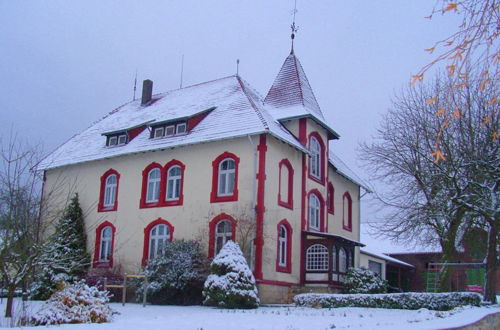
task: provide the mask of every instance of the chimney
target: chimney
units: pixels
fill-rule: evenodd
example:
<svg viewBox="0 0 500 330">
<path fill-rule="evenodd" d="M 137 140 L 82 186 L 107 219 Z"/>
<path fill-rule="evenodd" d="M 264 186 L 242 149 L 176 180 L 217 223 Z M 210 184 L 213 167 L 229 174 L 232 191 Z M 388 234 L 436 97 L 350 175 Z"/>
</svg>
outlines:
<svg viewBox="0 0 500 330">
<path fill-rule="evenodd" d="M 141 104 L 142 106 L 147 105 L 151 102 L 152 98 L 152 93 L 153 83 L 151 80 L 147 79 L 143 81 L 142 97 Z"/>
</svg>

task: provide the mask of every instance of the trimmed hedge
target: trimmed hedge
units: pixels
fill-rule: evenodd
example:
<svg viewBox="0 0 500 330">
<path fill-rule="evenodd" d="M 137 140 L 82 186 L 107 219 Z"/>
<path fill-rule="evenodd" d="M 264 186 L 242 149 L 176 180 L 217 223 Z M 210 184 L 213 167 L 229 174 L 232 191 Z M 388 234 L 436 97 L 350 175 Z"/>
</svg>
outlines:
<svg viewBox="0 0 500 330">
<path fill-rule="evenodd" d="M 409 293 L 375 294 L 314 294 L 310 293 L 295 295 L 294 300 L 295 306 L 301 306 L 321 308 L 356 307 L 395 309 L 404 309 L 415 310 L 423 308 L 442 311 L 450 310 L 456 307 L 468 305 L 479 306 L 482 301 L 482 297 L 479 293 L 468 292 L 430 293 L 419 293 L 411 292 Z"/>
</svg>

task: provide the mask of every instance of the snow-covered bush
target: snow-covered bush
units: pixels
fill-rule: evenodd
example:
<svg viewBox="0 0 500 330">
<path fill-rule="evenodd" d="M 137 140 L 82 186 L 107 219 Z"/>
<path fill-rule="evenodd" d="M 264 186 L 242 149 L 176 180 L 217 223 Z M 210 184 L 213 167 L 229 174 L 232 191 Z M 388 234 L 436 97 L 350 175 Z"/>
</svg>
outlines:
<svg viewBox="0 0 500 330">
<path fill-rule="evenodd" d="M 260 303 L 254 277 L 238 245 L 232 241 L 228 241 L 223 247 L 219 253 L 213 260 L 211 264 L 211 273 L 205 281 L 203 295 L 205 297 L 204 304 L 214 306 L 225 308 L 256 308 Z"/>
<path fill-rule="evenodd" d="M 197 241 L 176 240 L 165 245 L 161 254 L 155 258 L 149 261 L 143 272 L 148 278 L 148 282 L 147 301 L 156 304 L 198 304 L 202 302 L 202 296 L 203 284 L 208 274 L 208 262 L 206 256 L 202 253 L 199 245 Z M 136 290 L 136 297 L 138 301 L 142 301 L 145 283 L 142 280 Z"/>
<path fill-rule="evenodd" d="M 387 281 L 383 280 L 382 278 L 372 271 L 367 269 L 361 268 L 349 268 L 344 278 L 344 291 L 347 293 L 383 293 L 387 292 Z"/>
<path fill-rule="evenodd" d="M 432 310 L 449 310 L 456 307 L 469 305 L 478 306 L 481 304 L 482 298 L 480 294 L 471 292 L 426 293 L 421 293 L 411 292 L 409 293 L 375 294 L 299 294 L 294 297 L 294 303 L 298 306 L 318 307 L 323 308 L 354 307 L 380 308 L 393 309 L 405 309 L 414 310 L 424 308 Z"/>
<path fill-rule="evenodd" d="M 83 213 L 79 204 L 78 195 L 76 193 L 66 208 L 62 217 L 57 224 L 55 234 L 48 240 L 43 249 L 43 253 L 37 264 L 37 270 L 34 282 L 31 288 L 31 298 L 38 300 L 46 300 L 54 293 L 59 282 L 72 282 L 80 280 L 84 275 L 90 263 L 90 257 L 86 250 L 86 237 L 83 219 Z"/>
<path fill-rule="evenodd" d="M 32 323 L 36 325 L 48 325 L 70 323 L 101 323 L 111 321 L 112 315 L 116 313 L 107 305 L 109 298 L 107 291 L 101 291 L 95 287 L 87 285 L 82 281 L 70 285 L 55 293 L 42 305 L 40 309 L 32 318 Z"/>
</svg>

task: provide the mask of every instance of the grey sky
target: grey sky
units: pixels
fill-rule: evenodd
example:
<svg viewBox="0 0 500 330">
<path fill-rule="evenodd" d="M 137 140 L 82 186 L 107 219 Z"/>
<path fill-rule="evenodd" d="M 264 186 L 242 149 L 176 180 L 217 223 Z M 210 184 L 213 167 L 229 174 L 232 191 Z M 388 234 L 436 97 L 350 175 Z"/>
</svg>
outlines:
<svg viewBox="0 0 500 330">
<path fill-rule="evenodd" d="M 154 80 L 154 93 L 179 88 L 181 55 L 185 55 L 184 86 L 230 75 L 236 73 L 236 59 L 240 58 L 240 75 L 264 96 L 290 50 L 290 27 L 292 16 L 293 0 L 265 1 L 193 1 L 16 1 L 0 0 L 0 123 L 1 137 L 9 132 L 10 128 L 36 142 L 42 141 L 46 150 L 50 151 L 116 107 L 131 100 L 134 75 L 137 68 L 139 82 L 147 78 Z M 380 116 L 390 105 L 390 97 L 409 82 L 410 75 L 433 58 L 422 51 L 452 32 L 458 25 L 449 15 L 429 20 L 424 18 L 432 10 L 435 0 L 322 1 L 298 0 L 297 24 L 299 29 L 294 47 L 327 120 L 342 137 L 330 146 L 354 171 L 367 180 L 371 177 L 357 166 L 356 153 L 358 142 L 369 140 L 380 120 Z M 364 210 L 363 220 L 367 219 L 370 211 Z M 138 96 L 142 86 L 138 83 Z"/>
</svg>

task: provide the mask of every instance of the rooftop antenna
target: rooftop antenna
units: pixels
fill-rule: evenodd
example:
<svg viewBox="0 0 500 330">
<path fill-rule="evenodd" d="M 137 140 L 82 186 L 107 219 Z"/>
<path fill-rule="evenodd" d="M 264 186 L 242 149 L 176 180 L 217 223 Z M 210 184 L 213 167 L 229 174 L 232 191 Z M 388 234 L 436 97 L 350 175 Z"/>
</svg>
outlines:
<svg viewBox="0 0 500 330">
<path fill-rule="evenodd" d="M 291 47 L 291 52 L 293 55 L 294 51 L 294 42 L 295 34 L 296 34 L 298 30 L 298 26 L 296 26 L 295 21 L 296 13 L 298 12 L 297 9 L 297 0 L 295 0 L 294 3 L 293 17 L 293 21 L 291 27 L 292 32 L 291 35 L 291 42 L 292 40 Z"/>
<path fill-rule="evenodd" d="M 133 95 L 133 101 L 135 101 L 136 97 L 136 93 L 137 77 L 137 69 L 136 69 L 134 82 Z"/>
<path fill-rule="evenodd" d="M 238 58 L 236 61 L 237 66 L 237 70 L 236 74 L 238 77 L 239 73 L 239 65 L 240 61 Z"/>
<path fill-rule="evenodd" d="M 184 53 L 182 56 L 181 63 L 181 67 L 180 82 L 180 88 L 182 88 L 183 82 L 183 75 L 184 59 Z"/>
</svg>

